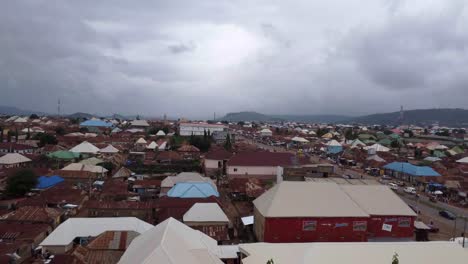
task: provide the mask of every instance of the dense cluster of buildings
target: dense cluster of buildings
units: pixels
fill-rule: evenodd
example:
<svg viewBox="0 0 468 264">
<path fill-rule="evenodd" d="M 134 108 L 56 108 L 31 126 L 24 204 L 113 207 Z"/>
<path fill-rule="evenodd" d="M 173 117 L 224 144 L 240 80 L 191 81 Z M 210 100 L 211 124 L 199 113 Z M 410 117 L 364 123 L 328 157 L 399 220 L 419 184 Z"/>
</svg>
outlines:
<svg viewBox="0 0 468 264">
<path fill-rule="evenodd" d="M 466 207 L 468 186 L 468 161 L 462 129 L 405 127 L 376 127 L 282 123 L 275 124 L 152 120 L 126 120 L 95 118 L 84 120 L 62 117 L 0 116 L 0 263 L 268 263 L 342 263 L 345 259 L 350 263 L 389 263 L 398 254 L 402 263 L 438 263 L 450 252 L 449 261 L 455 263 L 468 259 L 468 251 L 455 242 L 416 242 L 415 231 L 419 216 L 387 185 L 402 182 L 415 187 L 421 195 L 433 196 L 440 202 L 461 208 Z M 436 135 L 443 130 L 451 136 Z"/>
</svg>

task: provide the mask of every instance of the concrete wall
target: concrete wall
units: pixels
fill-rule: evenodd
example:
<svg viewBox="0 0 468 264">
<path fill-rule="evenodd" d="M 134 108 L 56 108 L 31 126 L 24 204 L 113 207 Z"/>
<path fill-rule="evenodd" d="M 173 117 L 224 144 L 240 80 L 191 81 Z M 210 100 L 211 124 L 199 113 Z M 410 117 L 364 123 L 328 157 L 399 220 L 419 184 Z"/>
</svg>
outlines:
<svg viewBox="0 0 468 264">
<path fill-rule="evenodd" d="M 205 159 L 204 162 L 205 169 L 216 169 L 220 168 L 218 166 L 218 162 L 221 162 L 221 168 L 222 166 L 223 161 L 221 160 L 215 160 Z"/>
<path fill-rule="evenodd" d="M 271 175 L 276 177 L 277 167 L 275 166 L 227 166 L 227 174 L 228 176 L 233 175 Z"/>
<path fill-rule="evenodd" d="M 258 241 L 262 242 L 263 240 L 264 242 L 265 223 L 265 219 L 255 207 L 254 208 L 254 233 Z"/>
</svg>

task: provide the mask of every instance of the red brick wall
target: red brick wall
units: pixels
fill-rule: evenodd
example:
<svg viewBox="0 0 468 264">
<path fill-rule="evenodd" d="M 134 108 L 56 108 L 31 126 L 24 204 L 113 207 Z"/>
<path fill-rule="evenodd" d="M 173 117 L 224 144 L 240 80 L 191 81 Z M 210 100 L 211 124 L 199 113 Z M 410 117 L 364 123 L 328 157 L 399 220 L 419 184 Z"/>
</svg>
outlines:
<svg viewBox="0 0 468 264">
<path fill-rule="evenodd" d="M 265 224 L 264 237 L 264 242 L 275 242 L 279 243 L 290 242 L 350 242 L 367 241 L 366 233 L 367 233 L 368 218 L 364 217 L 350 217 L 346 218 L 266 218 Z M 359 223 L 364 226 L 364 229 L 358 230 L 354 230 L 355 222 L 357 227 Z"/>
</svg>

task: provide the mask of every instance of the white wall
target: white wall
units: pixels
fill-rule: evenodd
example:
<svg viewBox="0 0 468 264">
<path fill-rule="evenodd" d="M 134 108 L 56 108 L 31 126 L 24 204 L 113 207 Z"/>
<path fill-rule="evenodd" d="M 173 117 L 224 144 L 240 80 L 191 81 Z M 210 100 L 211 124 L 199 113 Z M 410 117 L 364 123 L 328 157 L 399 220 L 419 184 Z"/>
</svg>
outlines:
<svg viewBox="0 0 468 264">
<path fill-rule="evenodd" d="M 245 175 L 246 173 L 249 175 L 272 175 L 276 176 L 277 172 L 277 167 L 275 166 L 228 166 L 227 169 L 227 174 L 230 175 Z M 234 170 L 237 169 L 237 171 Z"/>
<path fill-rule="evenodd" d="M 221 167 L 222 165 L 222 161 L 215 160 L 205 159 L 204 164 L 205 164 L 205 168 L 212 169 L 216 169 L 220 168 L 218 166 L 218 162 L 221 162 Z"/>
<path fill-rule="evenodd" d="M 211 134 L 216 131 L 223 131 L 227 128 L 223 127 L 221 127 L 207 126 L 199 125 L 197 126 L 185 125 L 180 125 L 179 130 L 179 134 L 182 136 L 199 135 L 204 135 L 205 131 L 208 132 L 209 130 Z"/>
</svg>

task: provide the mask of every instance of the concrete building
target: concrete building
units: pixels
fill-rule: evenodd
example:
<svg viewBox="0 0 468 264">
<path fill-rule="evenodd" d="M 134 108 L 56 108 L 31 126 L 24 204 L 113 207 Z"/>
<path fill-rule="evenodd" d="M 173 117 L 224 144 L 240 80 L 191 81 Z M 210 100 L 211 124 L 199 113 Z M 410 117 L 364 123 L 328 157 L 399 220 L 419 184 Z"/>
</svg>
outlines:
<svg viewBox="0 0 468 264">
<path fill-rule="evenodd" d="M 180 123 L 179 126 L 179 135 L 184 136 L 189 136 L 193 135 L 198 136 L 203 136 L 205 132 L 208 133 L 208 131 L 212 134 L 216 132 L 219 132 L 227 130 L 227 126 L 218 124 L 196 123 Z"/>
</svg>

